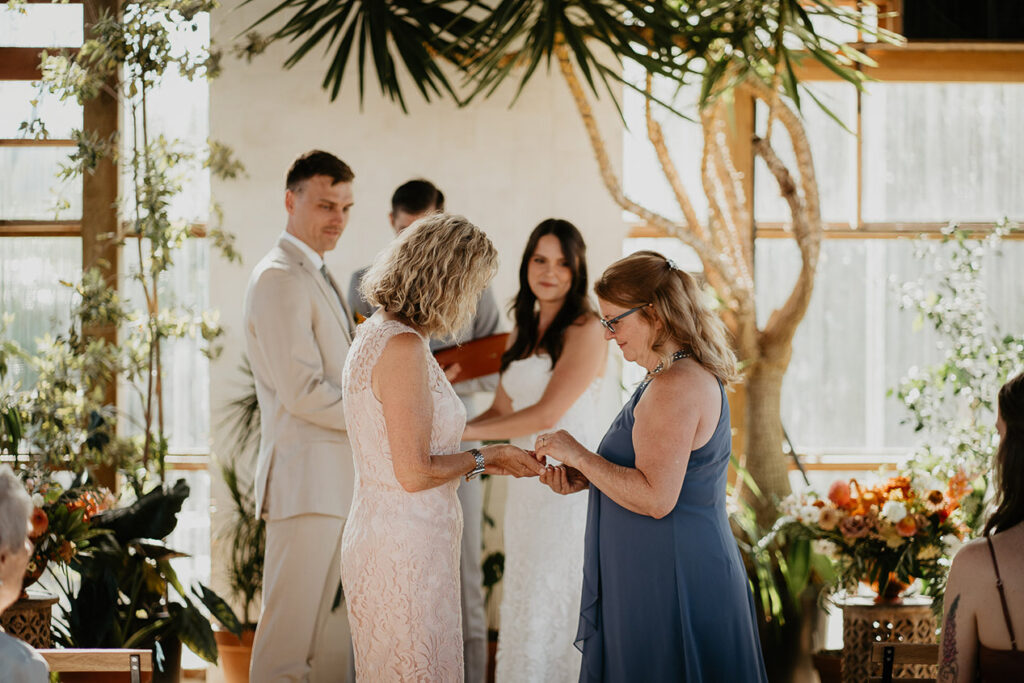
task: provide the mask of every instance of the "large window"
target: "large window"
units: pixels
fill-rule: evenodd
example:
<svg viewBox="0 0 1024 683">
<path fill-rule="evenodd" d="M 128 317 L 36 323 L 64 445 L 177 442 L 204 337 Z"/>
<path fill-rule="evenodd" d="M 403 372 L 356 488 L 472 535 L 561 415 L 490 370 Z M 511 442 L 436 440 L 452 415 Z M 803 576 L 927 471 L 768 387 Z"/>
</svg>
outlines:
<svg viewBox="0 0 1024 683">
<path fill-rule="evenodd" d="M 75 282 L 82 274 L 82 182 L 59 182 L 57 173 L 73 147 L 71 131 L 82 126 L 83 108 L 73 102 L 62 102 L 40 91 L 24 69 L 0 57 L 0 311 L 14 316 L 9 332 L 25 349 L 36 350 L 39 339 L 67 331 L 73 291 L 63 283 Z M 187 462 L 185 470 L 168 472 L 167 479 L 186 478 L 192 490 L 168 544 L 192 556 L 173 560 L 186 585 L 197 579 L 208 583 L 210 572 L 210 478 L 204 463 L 209 451 L 210 414 L 208 362 L 196 340 L 186 339 L 163 345 L 165 423 L 173 462 Z M 26 48 L 18 54 L 31 64 L 39 47 L 77 47 L 83 42 L 83 5 L 79 4 L 27 4 L 17 10 L 0 7 L 0 48 Z M 201 146 L 208 136 L 208 91 L 204 80 L 191 81 L 172 73 L 150 97 L 151 134 L 181 139 L 191 146 Z M 203 310 L 208 305 L 209 245 L 203 240 L 190 240 L 161 285 L 161 303 Z M 200 171 L 181 178 L 183 192 L 171 207 L 171 218 L 201 227 L 209 219 L 209 174 Z M 119 254 L 119 271 L 123 294 L 136 306 L 141 298 L 132 274 L 139 267 L 133 242 Z M 137 391 L 122 384 L 117 397 L 127 418 L 121 428 L 129 432 L 140 411 Z M 172 39 L 180 48 L 209 44 L 208 18 L 198 17 L 199 31 L 175 34 Z M 21 122 L 38 118 L 45 124 L 46 137 L 21 129 Z M 17 367 L 14 372 L 24 388 L 31 385 L 34 378 Z"/>
<path fill-rule="evenodd" d="M 934 234 L 949 221 L 961 222 L 985 232 L 1001 217 L 1024 220 L 1024 199 L 1019 182 L 1024 173 L 1024 131 L 1015 123 L 1024 107 L 1024 82 L 884 82 L 885 73 L 862 94 L 839 80 L 811 83 L 814 92 L 846 125 L 846 130 L 808 100 L 802 111 L 814 159 L 826 229 L 812 304 L 798 331 L 783 388 L 783 424 L 801 453 L 842 456 L 869 461 L 907 453 L 914 441 L 912 430 L 900 423 L 905 414 L 901 403 L 886 395 L 912 367 L 927 365 L 940 357 L 935 335 L 915 323 L 915 313 L 899 310 L 898 286 L 927 274 L 931 265 L 915 259 L 915 236 L 923 231 Z M 738 168 L 747 163 L 754 174 L 755 262 L 759 322 L 761 326 L 790 293 L 800 264 L 797 246 L 787 231 L 788 210 L 763 162 L 737 159 Z M 642 98 L 628 95 L 624 182 L 628 195 L 671 218 L 681 217 L 646 136 Z M 983 265 L 991 319 L 1005 331 L 1024 330 L 1024 299 L 1016 273 L 1024 266 L 1024 240 L 1005 240 L 1000 255 L 986 254 Z M 702 219 L 706 216 L 698 172 L 703 139 L 699 125 L 658 113 L 669 148 Z M 672 238 L 657 238 L 649 226 L 638 225 L 624 247 L 626 253 L 647 247 L 662 251 L 686 267 L 701 268 L 693 253 Z M 772 139 L 784 162 L 792 159 L 784 128 L 775 125 Z M 674 103 L 690 114 L 695 93 L 683 90 Z M 763 136 L 766 110 L 758 109 L 756 126 Z"/>
</svg>

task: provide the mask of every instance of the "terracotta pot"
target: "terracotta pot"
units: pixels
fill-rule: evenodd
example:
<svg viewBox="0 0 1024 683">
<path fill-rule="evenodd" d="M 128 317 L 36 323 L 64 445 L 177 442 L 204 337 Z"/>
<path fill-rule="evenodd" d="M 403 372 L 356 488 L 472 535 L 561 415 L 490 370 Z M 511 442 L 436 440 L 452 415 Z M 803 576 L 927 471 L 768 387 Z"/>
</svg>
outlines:
<svg viewBox="0 0 1024 683">
<path fill-rule="evenodd" d="M 243 631 L 241 640 L 229 631 L 215 631 L 214 634 L 218 647 L 219 664 L 226 683 L 248 683 L 249 679 L 251 655 L 255 631 L 255 627 L 248 627 Z"/>
</svg>

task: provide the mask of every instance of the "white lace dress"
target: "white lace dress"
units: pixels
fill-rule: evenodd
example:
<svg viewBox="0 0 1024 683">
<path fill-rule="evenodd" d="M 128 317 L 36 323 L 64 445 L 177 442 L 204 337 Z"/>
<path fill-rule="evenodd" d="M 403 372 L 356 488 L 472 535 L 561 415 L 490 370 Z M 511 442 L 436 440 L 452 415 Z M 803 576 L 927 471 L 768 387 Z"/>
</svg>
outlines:
<svg viewBox="0 0 1024 683">
<path fill-rule="evenodd" d="M 462 682 L 464 673 L 459 575 L 462 516 L 456 493 L 457 479 L 421 492 L 406 492 L 395 478 L 388 436 L 381 405 L 372 393 L 371 373 L 390 337 L 414 331 L 401 323 L 373 318 L 359 326 L 342 375 L 347 427 L 353 450 L 355 473 L 354 497 L 342 539 L 341 571 L 354 647 L 356 675 L 360 681 L 399 681 Z M 465 422 L 465 409 L 432 356 L 429 361 L 429 382 L 434 407 L 430 443 L 431 454 L 458 453 Z M 426 340 L 422 350 L 429 356 Z"/>
<path fill-rule="evenodd" d="M 582 656 L 573 643 L 577 631 L 582 582 L 583 548 L 588 499 L 586 491 L 562 497 L 532 478 L 509 478 L 504 530 L 505 560 L 496 671 L 497 683 L 544 682 L 578 682 Z M 610 361 L 604 375 L 593 382 L 560 420 L 556 428 L 568 431 L 586 448 L 595 451 L 618 406 L 617 380 Z M 502 375 L 501 382 L 516 411 L 540 401 L 551 375 L 550 357 L 536 355 L 513 362 Z M 532 450 L 536 435 L 512 439 L 513 444 Z"/>
</svg>

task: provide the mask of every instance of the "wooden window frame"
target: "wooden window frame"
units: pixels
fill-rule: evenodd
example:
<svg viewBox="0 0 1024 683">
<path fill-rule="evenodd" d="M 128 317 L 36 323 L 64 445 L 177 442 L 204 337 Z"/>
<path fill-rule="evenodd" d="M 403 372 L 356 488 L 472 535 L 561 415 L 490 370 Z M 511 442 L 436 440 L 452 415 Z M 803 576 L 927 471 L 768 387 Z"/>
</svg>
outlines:
<svg viewBox="0 0 1024 683">
<path fill-rule="evenodd" d="M 79 237 L 82 241 L 82 270 L 99 267 L 110 283 L 117 284 L 119 249 L 108 236 L 112 234 L 128 234 L 128 229 L 119 225 L 116 210 L 118 183 L 118 168 L 110 159 L 102 160 L 95 171 L 83 177 L 81 218 L 77 220 L 40 220 L 12 218 L 0 220 L 0 238 L 21 237 Z M 39 54 L 44 50 L 76 50 L 78 46 L 50 47 L 0 47 L 0 81 L 34 81 L 40 79 Z M 108 138 L 119 130 L 119 100 L 106 95 L 102 95 L 83 104 L 82 128 Z M 186 470 L 206 470 L 209 466 L 209 454 L 169 454 L 166 463 L 169 469 Z M 0 140 L 0 147 L 75 147 L 77 143 L 70 139 L 46 139 L 42 140 L 5 138 Z M 98 15 L 100 11 L 117 12 L 122 0 L 65 0 L 70 4 L 84 4 L 83 18 Z M 116 344 L 116 330 L 85 330 L 88 335 L 106 338 Z M 116 405 L 118 399 L 116 379 L 107 389 L 107 400 Z M 192 232 L 198 235 L 205 235 L 205 225 L 192 225 Z M 25 0 L 33 4 L 50 4 L 50 0 Z M 102 479 L 112 479 L 112 473 L 101 473 Z M 88 26 L 85 26 L 84 38 L 89 39 Z"/>
<path fill-rule="evenodd" d="M 901 46 L 864 43 L 854 45 L 876 62 L 877 67 L 864 67 L 865 74 L 874 80 L 885 83 L 915 82 L 924 83 L 968 82 L 975 83 L 1024 83 L 1024 43 L 1006 43 L 917 42 Z M 934 222 L 866 222 L 862 220 L 863 182 L 862 146 L 859 140 L 862 129 L 860 99 L 864 95 L 858 92 L 856 130 L 858 135 L 857 156 L 856 225 L 834 222 L 825 224 L 823 237 L 827 239 L 899 238 L 923 234 L 939 236 L 946 223 Z M 753 116 L 737 115 L 737 130 L 733 145 L 737 169 L 745 178 L 748 206 L 752 209 L 753 199 L 754 157 L 750 144 L 740 145 L 753 136 L 755 123 Z M 798 77 L 803 82 L 841 82 L 840 78 L 818 62 L 807 58 L 796 69 Z M 790 238 L 791 234 L 785 222 L 759 221 L 755 218 L 754 239 Z M 628 238 L 657 238 L 670 236 L 659 228 L 643 223 L 629 225 Z M 978 235 L 990 232 L 995 223 L 973 222 L 960 225 Z M 1024 239 L 1024 234 L 1012 233 L 1006 238 L 1015 240 Z M 750 103 L 741 103 L 738 95 L 736 105 L 751 108 Z M 890 3 L 889 8 L 898 7 L 901 3 Z"/>
</svg>

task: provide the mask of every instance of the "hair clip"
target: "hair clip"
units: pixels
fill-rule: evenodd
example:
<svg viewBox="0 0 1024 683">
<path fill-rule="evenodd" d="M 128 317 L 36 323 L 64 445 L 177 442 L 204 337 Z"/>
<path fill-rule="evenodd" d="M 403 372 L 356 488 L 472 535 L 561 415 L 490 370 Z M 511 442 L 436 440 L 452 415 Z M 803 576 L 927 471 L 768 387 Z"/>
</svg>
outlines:
<svg viewBox="0 0 1024 683">
<path fill-rule="evenodd" d="M 670 269 L 673 270 L 679 270 L 679 268 L 675 262 L 671 259 L 666 257 L 666 262 Z"/>
</svg>

